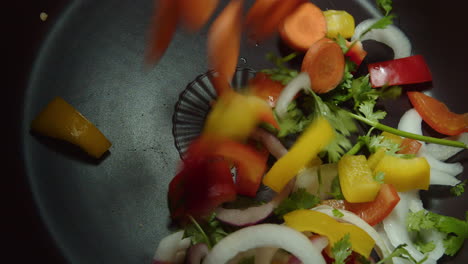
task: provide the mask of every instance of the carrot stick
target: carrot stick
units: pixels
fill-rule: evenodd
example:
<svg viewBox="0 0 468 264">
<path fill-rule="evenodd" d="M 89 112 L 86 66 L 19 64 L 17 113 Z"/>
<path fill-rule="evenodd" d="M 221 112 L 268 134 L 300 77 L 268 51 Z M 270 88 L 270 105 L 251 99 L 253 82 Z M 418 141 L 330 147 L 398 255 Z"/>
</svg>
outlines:
<svg viewBox="0 0 468 264">
<path fill-rule="evenodd" d="M 189 29 L 191 31 L 196 31 L 203 27 L 211 16 L 215 10 L 220 0 L 178 0 L 180 4 L 180 14 L 182 22 L 185 28 Z M 178 1 L 174 0 L 172 1 Z"/>
<path fill-rule="evenodd" d="M 256 0 L 262 2 L 252 7 L 247 16 L 249 18 L 247 26 L 248 36 L 252 39 L 258 42 L 262 41 L 266 39 L 276 32 L 279 26 L 287 16 L 293 12 L 304 0 Z"/>
<path fill-rule="evenodd" d="M 155 4 L 156 8 L 153 15 L 151 24 L 150 29 L 150 33 L 149 40 L 146 53 L 146 62 L 151 65 L 157 63 L 167 49 L 172 39 L 174 33 L 177 27 L 179 15 L 178 6 L 177 1 L 171 0 L 159 0 L 157 5 Z"/>
<path fill-rule="evenodd" d="M 304 3 L 298 7 L 295 11 L 285 18 L 279 27 L 280 36 L 287 45 L 296 50 L 305 52 L 312 44 L 326 36 L 327 28 L 326 20 L 321 10 L 315 5 L 311 3 Z"/>
<path fill-rule="evenodd" d="M 301 70 L 308 73 L 311 81 L 312 90 L 318 93 L 325 93 L 335 88 L 339 84 L 343 77 L 345 64 L 344 54 L 338 44 L 332 40 L 327 38 L 322 38 L 322 39 L 314 43 L 308 50 L 303 60 Z"/>
<path fill-rule="evenodd" d="M 240 50 L 241 30 L 241 21 L 243 0 L 232 0 L 225 8 L 212 24 L 208 33 L 208 58 L 209 64 L 217 73 L 221 79 L 228 81 L 232 80 L 237 64 Z"/>
</svg>

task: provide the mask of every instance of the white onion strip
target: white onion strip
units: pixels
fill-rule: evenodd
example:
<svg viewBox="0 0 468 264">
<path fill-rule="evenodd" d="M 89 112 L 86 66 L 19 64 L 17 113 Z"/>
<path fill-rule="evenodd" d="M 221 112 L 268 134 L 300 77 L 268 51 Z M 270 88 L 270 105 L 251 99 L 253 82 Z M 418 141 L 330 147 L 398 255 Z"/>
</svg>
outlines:
<svg viewBox="0 0 468 264">
<path fill-rule="evenodd" d="M 394 53 L 394 59 L 402 58 L 407 57 L 411 55 L 411 43 L 407 37 L 400 29 L 393 25 L 389 25 L 384 29 L 374 29 L 365 34 L 361 39 L 361 41 L 368 40 L 374 40 L 382 43 L 388 46 L 393 49 Z M 365 31 L 373 24 L 379 20 L 377 19 L 369 19 L 363 21 L 355 27 L 355 33 L 352 38 L 352 41 L 359 39 L 360 35 Z"/>
<path fill-rule="evenodd" d="M 407 132 L 415 134 L 422 135 L 422 127 L 421 129 L 422 118 L 417 111 L 413 108 L 405 112 L 400 119 L 398 126 L 398 129 Z"/>
<path fill-rule="evenodd" d="M 177 261 L 177 254 L 181 251 L 186 251 L 189 247 L 191 243 L 190 238 L 183 238 L 184 232 L 183 230 L 174 233 L 169 235 L 163 238 L 160 242 L 156 250 L 153 260 L 156 262 L 162 262 L 181 263 Z"/>
<path fill-rule="evenodd" d="M 273 224 L 261 224 L 244 228 L 232 233 L 217 243 L 203 261 L 203 264 L 215 264 L 226 263 L 239 253 L 253 248 L 266 247 L 275 247 L 282 248 L 291 253 L 301 260 L 305 264 L 324 264 L 326 263 L 321 253 L 310 241 L 305 235 L 291 228 L 285 226 Z"/>
<path fill-rule="evenodd" d="M 259 128 L 254 131 L 251 136 L 252 138 L 261 142 L 276 159 L 278 159 L 285 155 L 288 151 L 277 137 L 263 129 Z"/>
<path fill-rule="evenodd" d="M 426 153 L 438 160 L 444 161 L 450 158 L 458 153 L 464 149 L 460 148 L 430 143 L 431 144 L 427 144 L 425 150 L 424 148 L 424 153 Z M 468 145 L 468 133 L 459 134 L 461 135 L 445 138 L 449 140 L 454 140 L 462 142 L 466 145 Z"/>
<path fill-rule="evenodd" d="M 340 209 L 339 211 L 344 214 L 342 217 L 338 217 L 334 216 L 332 207 L 324 205 L 321 205 L 311 209 L 325 214 L 326 214 L 335 219 L 339 221 L 343 221 L 354 225 L 360 228 L 364 231 L 375 241 L 377 249 L 378 254 L 382 257 L 386 257 L 391 251 L 387 246 L 382 238 L 376 230 L 361 218 L 355 214 L 349 211 Z"/>
<path fill-rule="evenodd" d="M 291 80 L 283 90 L 278 98 L 275 109 L 275 111 L 279 118 L 282 119 L 286 116 L 287 112 L 288 105 L 292 102 L 297 93 L 302 90 L 307 91 L 310 89 L 311 85 L 309 74 L 304 72 L 300 72 L 295 78 Z"/>
</svg>

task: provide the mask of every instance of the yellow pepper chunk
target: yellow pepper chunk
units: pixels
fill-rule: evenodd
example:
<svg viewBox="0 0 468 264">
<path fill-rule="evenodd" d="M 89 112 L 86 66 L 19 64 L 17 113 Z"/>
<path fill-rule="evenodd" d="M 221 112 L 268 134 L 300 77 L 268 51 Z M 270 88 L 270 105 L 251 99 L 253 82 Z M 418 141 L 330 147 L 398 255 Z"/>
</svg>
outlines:
<svg viewBox="0 0 468 264">
<path fill-rule="evenodd" d="M 206 135 L 217 138 L 228 139 L 243 141 L 247 139 L 247 138 L 260 121 L 261 115 L 271 113 L 273 118 L 272 110 L 265 101 L 255 96 L 248 96 L 233 92 L 231 93 L 225 93 L 217 100 L 207 118 L 203 133 L 206 137 Z"/>
<path fill-rule="evenodd" d="M 374 246 L 375 242 L 365 231 L 354 225 L 346 223 L 341 223 L 329 216 L 323 213 L 311 210 L 297 210 L 284 215 L 285 224 L 290 227 L 300 232 L 308 231 L 325 236 L 328 238 L 330 246 L 332 246 L 337 242 L 343 238 L 346 234 L 350 234 L 350 239 L 352 250 L 367 258 L 370 254 Z"/>
<path fill-rule="evenodd" d="M 339 35 L 345 38 L 349 38 L 354 35 L 355 23 L 354 18 L 350 14 L 345 11 L 332 10 L 328 10 L 323 12 L 327 23 L 327 37 L 331 38 L 335 38 Z"/>
<path fill-rule="evenodd" d="M 401 144 L 403 140 L 403 138 L 397 135 L 387 132 L 385 132 L 385 131 L 380 134 L 383 136 L 384 136 L 384 138 L 388 139 L 395 143 L 399 145 L 401 145 Z"/>
<path fill-rule="evenodd" d="M 375 168 L 380 161 L 386 154 L 386 152 L 385 148 L 379 148 L 376 152 L 370 155 L 368 159 L 368 165 L 371 170 L 374 171 Z"/>
<path fill-rule="evenodd" d="M 374 200 L 380 189 L 380 184 L 374 180 L 373 173 L 369 167 L 365 155 L 344 155 L 338 163 L 338 171 L 340 183 L 344 197 L 347 201 L 352 203 L 369 202 Z"/>
<path fill-rule="evenodd" d="M 385 154 L 375 168 L 373 172 L 381 172 L 385 173 L 384 182 L 391 184 L 400 192 L 416 189 L 421 189 L 426 190 L 429 188 L 430 178 L 430 166 L 426 159 L 422 157 L 418 157 L 407 159 Z"/>
<path fill-rule="evenodd" d="M 89 121 L 72 106 L 60 97 L 54 98 L 32 122 L 32 129 L 37 132 L 46 136 L 67 141 L 78 146 L 90 155 L 96 158 L 100 158 L 111 146 L 111 142 Z"/>
<path fill-rule="evenodd" d="M 291 148 L 288 153 L 279 159 L 272 167 L 265 176 L 262 183 L 269 187 L 279 193 L 289 181 L 304 167 L 313 159 L 314 159 L 321 150 L 333 139 L 335 134 L 334 130 L 327 120 L 323 118 L 318 118 L 307 128 Z"/>
</svg>

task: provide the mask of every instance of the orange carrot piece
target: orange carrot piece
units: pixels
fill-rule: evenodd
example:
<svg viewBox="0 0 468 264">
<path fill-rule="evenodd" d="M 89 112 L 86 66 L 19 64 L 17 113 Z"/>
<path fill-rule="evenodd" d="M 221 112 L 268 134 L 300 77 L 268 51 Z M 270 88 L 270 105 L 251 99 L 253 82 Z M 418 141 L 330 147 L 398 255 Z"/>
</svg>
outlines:
<svg viewBox="0 0 468 264">
<path fill-rule="evenodd" d="M 189 29 L 191 31 L 196 31 L 203 27 L 209 19 L 215 10 L 220 0 L 178 0 L 180 4 L 180 16 L 183 24 L 185 28 Z"/>
<path fill-rule="evenodd" d="M 155 4 L 156 8 L 153 16 L 150 28 L 150 32 L 149 41 L 147 48 L 146 55 L 146 62 L 149 64 L 153 64 L 157 63 L 167 49 L 171 41 L 178 24 L 179 14 L 178 5 L 177 1 L 173 0 L 162 0 L 154 1 L 159 3 Z"/>
<path fill-rule="evenodd" d="M 263 11 L 258 11 L 252 10 L 248 16 L 251 22 L 248 25 L 248 34 L 250 38 L 258 42 L 265 40 L 277 31 L 279 26 L 287 16 L 294 12 L 298 6 L 304 2 L 304 0 L 275 0 L 277 1 L 269 0 L 270 4 L 263 3 L 258 9 L 265 8 Z M 260 1 L 265 2 L 265 0 Z"/>
<path fill-rule="evenodd" d="M 345 61 L 342 50 L 336 42 L 327 38 L 322 38 L 322 39 L 314 43 L 308 50 L 303 60 L 301 70 L 308 73 L 311 81 L 312 90 L 319 94 L 328 92 L 336 87 L 341 82 L 344 73 Z"/>
<path fill-rule="evenodd" d="M 327 25 L 325 17 L 322 12 L 323 11 L 311 2 L 301 4 L 293 13 L 286 17 L 279 27 L 280 36 L 288 46 L 298 51 L 307 51 L 310 46 L 319 40 L 325 37 L 327 32 Z"/>
<path fill-rule="evenodd" d="M 396 153 L 403 154 L 417 154 L 422 145 L 419 141 L 412 139 L 408 138 L 404 138 L 402 141 L 401 145 L 400 143 L 400 147 L 401 149 Z"/>
<path fill-rule="evenodd" d="M 225 8 L 220 15 L 219 15 L 211 26 L 208 35 L 208 57 L 209 65 L 219 74 L 219 78 L 229 81 L 231 80 L 235 72 L 238 60 L 240 50 L 241 32 L 241 21 L 243 0 L 232 0 Z"/>
</svg>

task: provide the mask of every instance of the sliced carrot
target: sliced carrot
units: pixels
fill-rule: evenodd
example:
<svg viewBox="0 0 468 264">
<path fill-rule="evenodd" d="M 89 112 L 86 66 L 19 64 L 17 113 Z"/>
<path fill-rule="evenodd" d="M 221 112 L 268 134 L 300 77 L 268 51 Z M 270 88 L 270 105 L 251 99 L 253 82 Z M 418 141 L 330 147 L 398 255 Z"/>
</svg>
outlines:
<svg viewBox="0 0 468 264">
<path fill-rule="evenodd" d="M 249 16 L 249 23 L 247 28 L 249 37 L 254 40 L 258 42 L 265 40 L 277 31 L 279 26 L 287 16 L 294 12 L 298 6 L 304 2 L 304 0 L 275 0 L 270 0 L 269 6 L 267 3 L 258 4 L 260 5 L 257 7 L 258 11 L 255 10 L 249 11 L 248 18 Z M 260 8 L 266 8 L 261 11 Z M 259 1 L 265 2 L 265 0 L 261 0 Z"/>
<path fill-rule="evenodd" d="M 240 50 L 241 32 L 241 21 L 243 0 L 232 0 L 225 8 L 220 15 L 219 15 L 211 26 L 208 35 L 208 60 L 210 65 L 219 75 L 219 77 L 229 81 L 231 80 L 235 72 L 238 60 Z"/>
<path fill-rule="evenodd" d="M 280 36 L 287 45 L 296 50 L 305 52 L 313 44 L 317 41 L 325 37 L 327 32 L 327 25 L 325 17 L 320 8 L 313 4 L 308 2 L 301 5 L 292 13 L 284 19 L 279 28 Z"/>
<path fill-rule="evenodd" d="M 312 90 L 318 93 L 325 93 L 335 88 L 339 84 L 343 77 L 345 64 L 345 61 L 343 53 L 339 45 L 333 40 L 326 38 L 322 38 L 322 39 L 314 43 L 308 50 L 303 60 L 301 70 L 308 73 L 311 81 Z"/>
<path fill-rule="evenodd" d="M 192 31 L 196 31 L 203 27 L 211 16 L 215 10 L 220 0 L 178 0 L 180 4 L 180 15 L 184 26 L 188 29 Z"/>
<path fill-rule="evenodd" d="M 401 149 L 397 152 L 400 154 L 417 154 L 422 145 L 419 141 L 413 139 L 405 138 L 404 140 L 403 138 L 401 145 L 400 143 L 400 147 Z"/>
<path fill-rule="evenodd" d="M 147 47 L 146 58 L 146 62 L 149 64 L 155 64 L 161 58 L 168 47 L 176 30 L 178 22 L 179 17 L 178 2 L 174 0 L 159 0 L 157 5 L 151 22 L 150 31 L 149 42 Z"/>
</svg>

